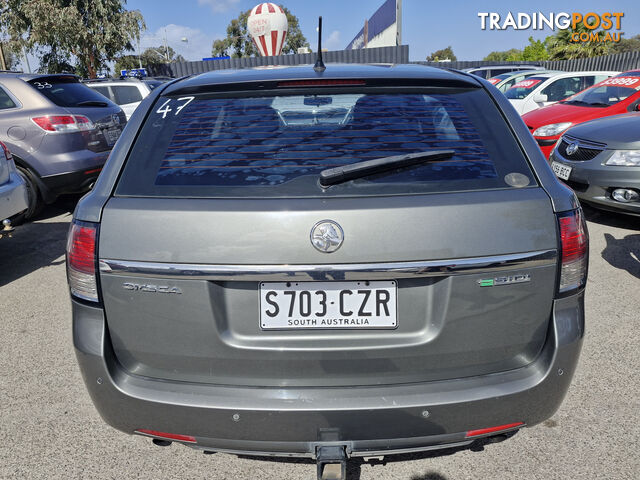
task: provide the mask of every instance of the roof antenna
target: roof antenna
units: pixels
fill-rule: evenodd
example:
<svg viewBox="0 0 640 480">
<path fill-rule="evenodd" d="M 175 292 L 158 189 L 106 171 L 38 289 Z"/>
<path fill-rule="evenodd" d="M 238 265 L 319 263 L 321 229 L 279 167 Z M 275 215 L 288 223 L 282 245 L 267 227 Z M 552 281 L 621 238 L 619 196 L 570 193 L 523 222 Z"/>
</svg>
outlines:
<svg viewBox="0 0 640 480">
<path fill-rule="evenodd" d="M 322 55 L 321 41 L 322 35 L 322 16 L 319 17 L 318 38 L 318 48 L 317 59 L 315 64 L 313 68 L 315 72 L 319 73 L 324 72 L 326 68 L 323 62 Z"/>
</svg>

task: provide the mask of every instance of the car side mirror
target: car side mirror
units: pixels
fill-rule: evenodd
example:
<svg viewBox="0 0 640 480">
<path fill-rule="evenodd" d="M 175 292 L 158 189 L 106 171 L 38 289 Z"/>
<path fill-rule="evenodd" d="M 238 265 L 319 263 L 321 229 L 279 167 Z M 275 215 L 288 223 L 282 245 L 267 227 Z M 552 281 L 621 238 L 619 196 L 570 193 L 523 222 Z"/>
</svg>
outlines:
<svg viewBox="0 0 640 480">
<path fill-rule="evenodd" d="M 533 101 L 536 103 L 543 103 L 548 101 L 548 96 L 545 94 L 536 94 L 535 96 L 534 94 Z"/>
</svg>

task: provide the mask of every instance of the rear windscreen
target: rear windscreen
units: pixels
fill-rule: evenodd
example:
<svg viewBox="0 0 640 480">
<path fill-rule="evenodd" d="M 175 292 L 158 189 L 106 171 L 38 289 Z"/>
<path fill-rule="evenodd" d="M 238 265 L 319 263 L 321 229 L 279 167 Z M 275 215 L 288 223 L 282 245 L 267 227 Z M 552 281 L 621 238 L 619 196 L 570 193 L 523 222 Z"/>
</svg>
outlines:
<svg viewBox="0 0 640 480">
<path fill-rule="evenodd" d="M 28 83 L 55 104 L 62 107 L 80 107 L 91 106 L 99 107 L 111 103 L 104 96 L 81 83 L 74 77 L 65 78 L 63 77 L 43 77 L 28 81 Z"/>
<path fill-rule="evenodd" d="M 471 190 L 510 187 L 504 177 L 512 173 L 524 174 L 532 185 L 534 180 L 521 151 L 499 112 L 483 90 L 465 90 L 454 93 L 326 93 L 311 95 L 285 95 L 238 98 L 160 97 L 150 113 L 130 154 L 117 190 L 118 195 L 169 196 L 287 196 L 370 195 Z M 363 177 L 323 189 L 317 181 L 323 170 L 369 160 L 435 150 L 454 150 L 454 157 Z"/>
</svg>

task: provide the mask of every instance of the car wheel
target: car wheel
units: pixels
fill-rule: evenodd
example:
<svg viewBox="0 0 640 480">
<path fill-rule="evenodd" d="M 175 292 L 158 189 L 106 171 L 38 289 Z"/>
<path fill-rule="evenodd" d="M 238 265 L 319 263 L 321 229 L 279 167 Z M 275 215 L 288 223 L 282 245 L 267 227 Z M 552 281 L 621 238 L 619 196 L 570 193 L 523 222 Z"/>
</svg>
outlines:
<svg viewBox="0 0 640 480">
<path fill-rule="evenodd" d="M 37 186 L 30 170 L 27 169 L 20 166 L 16 166 L 17 171 L 25 183 L 27 194 L 27 200 L 28 208 L 23 212 L 17 215 L 12 218 L 12 224 L 17 225 L 32 218 L 40 212 L 43 206 L 43 203 Z"/>
</svg>

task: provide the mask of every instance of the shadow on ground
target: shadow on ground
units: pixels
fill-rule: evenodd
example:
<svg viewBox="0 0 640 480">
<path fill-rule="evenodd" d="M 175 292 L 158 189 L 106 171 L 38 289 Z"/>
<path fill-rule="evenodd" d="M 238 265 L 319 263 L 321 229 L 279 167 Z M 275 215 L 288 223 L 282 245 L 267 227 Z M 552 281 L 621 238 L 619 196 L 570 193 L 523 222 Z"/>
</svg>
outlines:
<svg viewBox="0 0 640 480">
<path fill-rule="evenodd" d="M 604 260 L 614 267 L 624 270 L 635 277 L 640 279 L 640 234 L 628 235 L 621 239 L 617 239 L 609 233 L 604 234 L 606 246 L 601 254 Z"/>
<path fill-rule="evenodd" d="M 33 220 L 17 227 L 11 238 L 4 238 L 0 240 L 0 287 L 10 283 L 40 268 L 52 265 L 57 265 L 64 262 L 66 237 L 72 212 L 79 197 L 63 197 L 54 204 L 48 206 L 37 216 Z"/>
<path fill-rule="evenodd" d="M 635 230 L 640 230 L 640 217 L 596 209 L 583 203 L 582 205 L 586 220 L 606 226 Z"/>
</svg>

